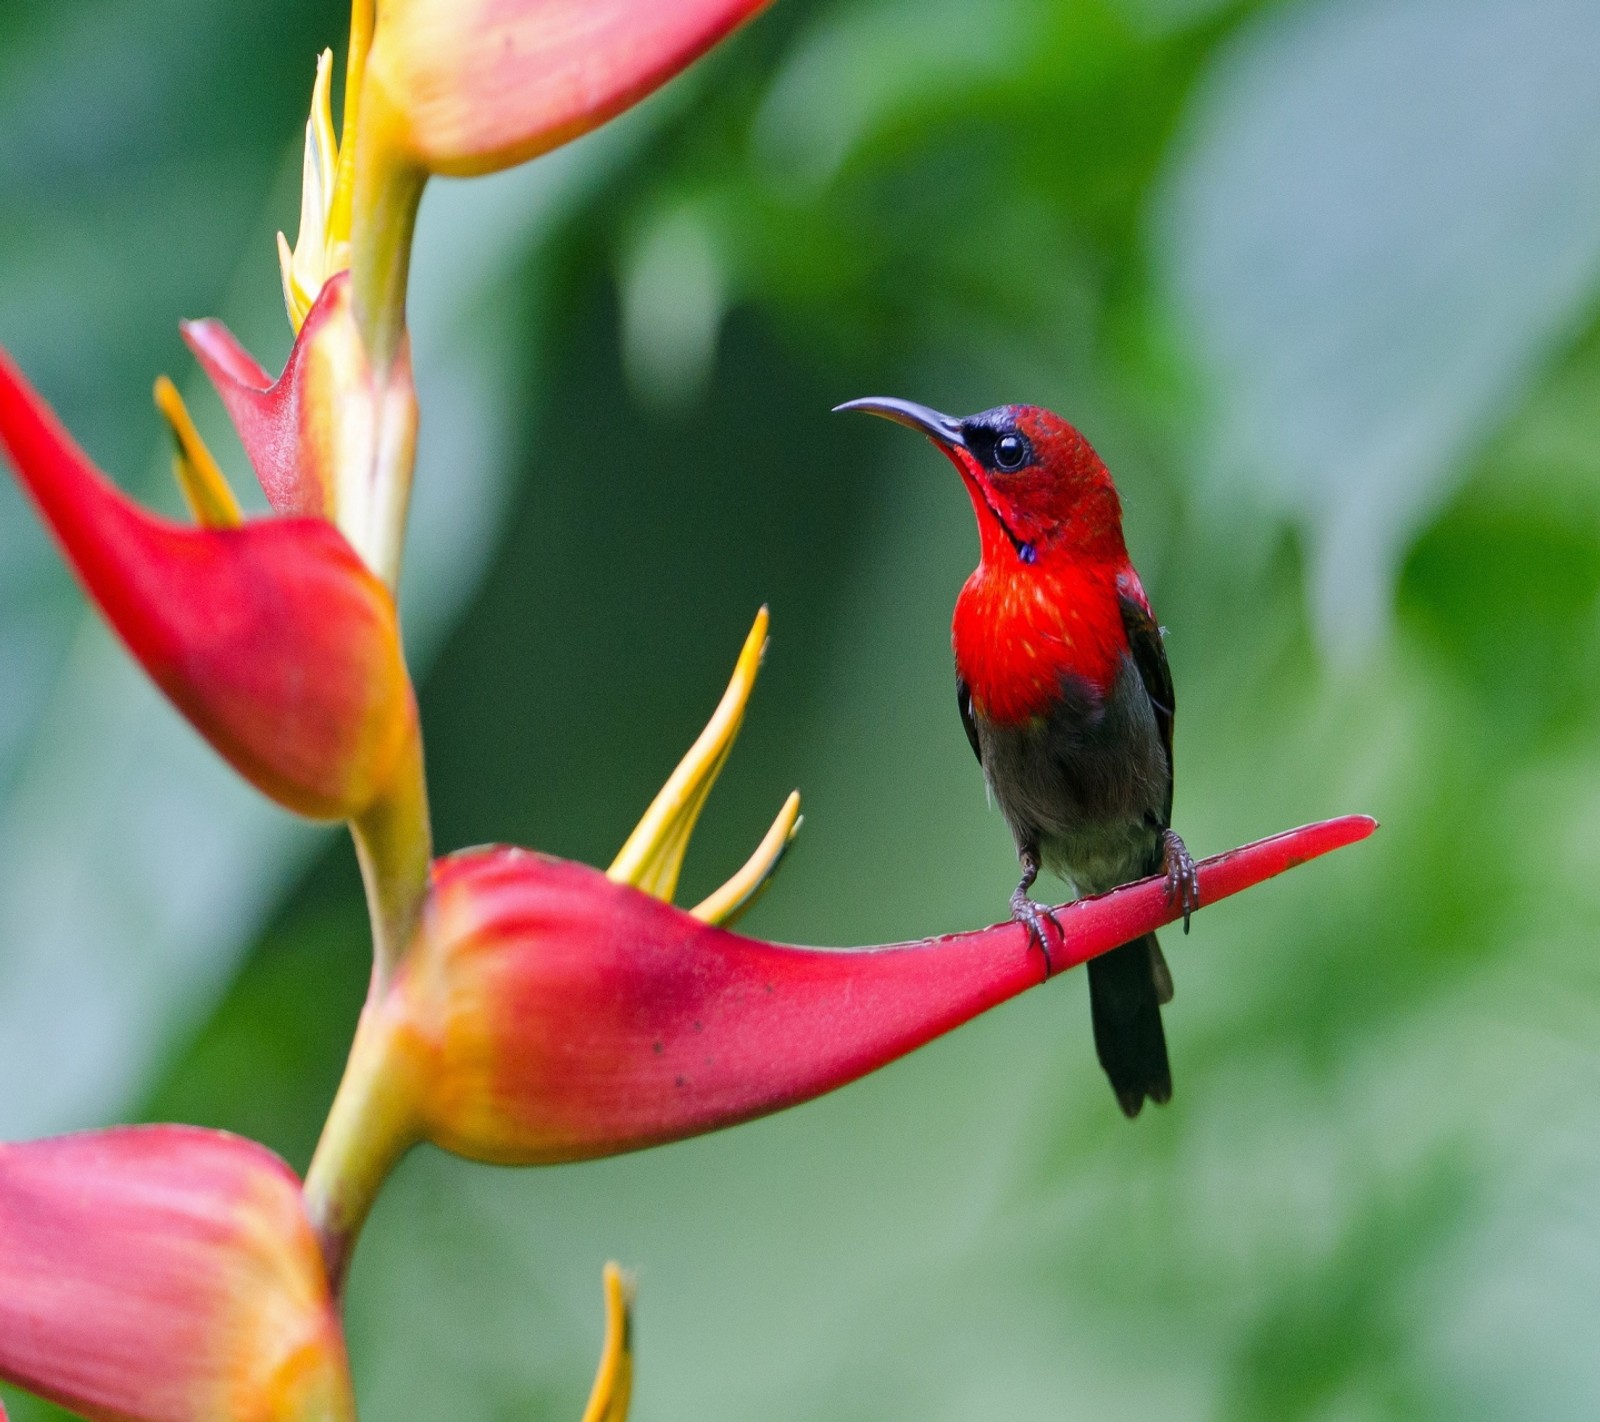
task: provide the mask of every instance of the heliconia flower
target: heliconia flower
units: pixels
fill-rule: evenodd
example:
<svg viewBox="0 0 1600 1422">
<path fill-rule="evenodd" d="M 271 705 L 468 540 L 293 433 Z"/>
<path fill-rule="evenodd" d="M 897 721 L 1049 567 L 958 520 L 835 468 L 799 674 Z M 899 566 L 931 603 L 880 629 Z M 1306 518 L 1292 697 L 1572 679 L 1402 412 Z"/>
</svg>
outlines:
<svg viewBox="0 0 1600 1422">
<path fill-rule="evenodd" d="M 582 1422 L 626 1422 L 630 1406 L 633 1381 L 632 1316 L 634 1282 L 613 1262 L 606 1265 L 603 1276 L 606 1307 L 606 1333 L 600 1362 Z"/>
<path fill-rule="evenodd" d="M 436 0 L 379 0 L 362 101 L 362 123 L 381 122 L 392 126 L 391 146 L 425 171 L 457 175 L 483 173 L 525 161 L 599 125 L 651 92 L 764 7 L 766 0 Z"/>
<path fill-rule="evenodd" d="M 292 810 L 318 819 L 358 818 L 384 796 L 418 741 L 416 708 L 402 656 L 393 597 L 332 525 L 315 517 L 239 521 L 230 496 L 213 488 L 203 527 L 185 527 L 150 513 L 129 500 L 95 468 L 5 354 L 0 351 L 0 442 L 71 566 L 134 656 L 186 717 L 252 783 Z M 179 465 L 206 473 L 195 488 L 221 479 L 166 385 L 157 393 L 170 413 L 178 411 Z"/>
<path fill-rule="evenodd" d="M 729 685 L 709 723 L 663 787 L 606 873 L 612 881 L 631 885 L 671 903 L 693 829 L 737 735 L 766 650 L 770 612 L 763 605 L 744 644 Z M 766 886 L 802 824 L 798 791 L 791 793 L 768 832 L 739 873 L 690 911 L 702 921 L 726 925 L 741 916 Z"/>
<path fill-rule="evenodd" d="M 380 374 L 374 368 L 353 315 L 349 274 L 341 272 L 325 281 L 304 320 L 282 375 L 274 381 L 221 323 L 212 319 L 182 323 L 182 335 L 221 396 L 270 504 L 280 515 L 313 515 L 334 523 L 371 569 L 391 588 L 397 583 L 414 456 L 417 417 L 408 343 L 403 339 L 395 360 Z"/>
<path fill-rule="evenodd" d="M 439 859 L 418 932 L 393 978 L 365 1007 L 346 1074 L 307 1179 L 307 1201 L 336 1275 L 378 1185 L 405 1149 L 424 1139 L 466 1157 L 502 1164 L 542 1164 L 594 1158 L 715 1130 L 802 1102 L 856 1079 L 1054 975 L 1170 922 L 1183 911 L 1158 877 L 1056 910 L 1059 929 L 1042 950 L 1020 923 L 888 947 L 843 950 L 788 947 L 737 936 L 578 864 L 512 848 L 490 847 Z M 1371 819 L 1350 817 L 1296 829 L 1199 864 L 1200 900 L 1207 905 L 1372 832 Z"/>
<path fill-rule="evenodd" d="M 113 1129 L 21 1144 L 0 1144 L 0 1377 L 87 1416 L 117 1422 L 211 1422 L 223 1418 L 270 1422 L 348 1422 L 355 1414 L 341 1325 L 295 1176 L 270 1150 L 224 1133 L 176 1125 Z"/>
</svg>

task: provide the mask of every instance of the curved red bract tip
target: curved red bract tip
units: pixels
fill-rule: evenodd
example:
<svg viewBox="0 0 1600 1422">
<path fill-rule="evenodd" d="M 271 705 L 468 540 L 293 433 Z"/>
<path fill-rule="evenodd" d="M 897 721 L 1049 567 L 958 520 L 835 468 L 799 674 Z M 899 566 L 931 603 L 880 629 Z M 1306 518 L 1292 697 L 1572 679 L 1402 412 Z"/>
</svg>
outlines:
<svg viewBox="0 0 1600 1422">
<path fill-rule="evenodd" d="M 333 526 L 319 519 L 253 521 L 236 528 L 199 529 L 173 523 L 140 509 L 99 473 L 5 354 L 0 350 L 0 441 L 71 566 L 136 659 L 197 729 L 253 784 L 292 810 L 316 818 L 348 818 L 373 802 L 416 728 L 416 709 L 402 654 L 392 596 Z"/>
<path fill-rule="evenodd" d="M 1178 912 L 1161 880 L 1148 880 L 1057 910 L 1062 935 L 1048 962 L 1016 923 L 926 941 L 868 949 L 830 950 L 773 945 L 722 931 L 581 865 L 511 848 L 461 853 L 437 862 L 431 908 L 385 1012 L 424 1057 L 423 1134 L 457 1153 L 511 1164 L 573 1160 L 638 1148 L 727 1126 L 819 1095 L 865 1074 L 1061 971 L 1173 920 Z M 1201 901 L 1209 904 L 1306 860 L 1369 835 L 1375 822 L 1355 816 L 1304 827 L 1200 863 Z"/>
<path fill-rule="evenodd" d="M 1371 816 L 1354 815 L 1303 826 L 1206 859 L 1198 865 L 1201 905 L 1208 905 L 1332 851 L 1368 838 L 1379 826 Z M 1069 969 L 1179 917 L 1181 911 L 1169 901 L 1164 877 L 1156 876 L 1096 897 L 1080 900 L 1054 911 L 1066 939 L 1061 946 L 1052 945 L 1052 972 Z"/>
<path fill-rule="evenodd" d="M 281 376 L 274 381 L 218 319 L 179 323 L 181 335 L 212 382 L 230 416 L 269 503 L 281 515 L 333 518 L 335 503 L 336 453 L 330 446 L 339 430 L 311 368 L 316 359 L 329 360 L 318 348 L 349 316 L 349 274 L 344 271 L 328 281 L 306 317 Z M 320 384 L 338 389 L 340 383 L 360 378 L 351 371 L 326 372 Z M 347 366 L 355 353 L 343 348 L 331 354 L 334 361 Z M 350 340 L 337 340 L 339 347 L 350 346 Z"/>
</svg>

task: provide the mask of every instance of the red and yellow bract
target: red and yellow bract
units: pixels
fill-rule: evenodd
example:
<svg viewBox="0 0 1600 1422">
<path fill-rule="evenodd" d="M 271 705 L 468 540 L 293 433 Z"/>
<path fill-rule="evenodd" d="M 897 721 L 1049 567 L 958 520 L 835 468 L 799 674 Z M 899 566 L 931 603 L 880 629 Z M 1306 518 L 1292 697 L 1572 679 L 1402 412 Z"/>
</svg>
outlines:
<svg viewBox="0 0 1600 1422">
<path fill-rule="evenodd" d="M 441 174 L 470 175 L 510 166 L 549 150 L 606 121 L 664 83 L 766 5 L 766 0 L 481 0 L 379 0 L 362 104 L 365 123 L 369 99 L 378 102 L 395 127 L 390 141 L 422 169 Z"/>
<path fill-rule="evenodd" d="M 154 515 L 126 498 L 92 464 L 5 355 L 0 351 L 0 441 L 71 566 L 129 650 L 184 715 L 246 779 L 287 808 L 317 819 L 357 818 L 384 794 L 420 741 L 415 704 L 402 653 L 393 596 L 334 526 L 321 518 L 260 519 L 229 528 L 185 526 Z"/>
<path fill-rule="evenodd" d="M 347 1422 L 355 1416 L 342 1331 L 294 1174 L 268 1149 L 226 1133 L 179 1126 L 124 1127 L 22 1144 L 0 1144 L 0 1376 L 94 1419 L 146 1422 L 213 1422 L 221 1417 L 267 1422 Z"/>
<path fill-rule="evenodd" d="M 219 393 L 272 508 L 283 516 L 314 516 L 331 520 L 337 505 L 337 453 L 329 444 L 340 435 L 336 416 L 345 412 L 328 407 L 342 382 L 318 379 L 315 365 L 331 363 L 330 354 L 318 349 L 320 331 L 339 324 L 339 314 L 347 304 L 348 273 L 340 273 L 324 286 L 297 338 L 281 376 L 274 380 L 220 321 L 210 318 L 181 324 L 181 333 Z"/>
</svg>

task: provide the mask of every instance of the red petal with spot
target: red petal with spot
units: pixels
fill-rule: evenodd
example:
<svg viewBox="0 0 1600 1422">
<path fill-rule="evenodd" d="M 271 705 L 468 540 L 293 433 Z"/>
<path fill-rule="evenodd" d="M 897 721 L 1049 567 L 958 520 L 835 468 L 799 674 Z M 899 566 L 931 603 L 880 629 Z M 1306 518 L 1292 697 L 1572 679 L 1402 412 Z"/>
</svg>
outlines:
<svg viewBox="0 0 1600 1422">
<path fill-rule="evenodd" d="M 264 520 L 229 529 L 197 529 L 153 516 L 127 499 L 97 471 L 4 353 L 0 350 L 0 440 L 71 566 L 132 653 L 185 716 L 252 783 L 291 809 L 318 818 L 349 818 L 373 802 L 416 733 L 416 711 L 401 651 L 393 598 L 334 527 L 319 519 Z"/>
</svg>

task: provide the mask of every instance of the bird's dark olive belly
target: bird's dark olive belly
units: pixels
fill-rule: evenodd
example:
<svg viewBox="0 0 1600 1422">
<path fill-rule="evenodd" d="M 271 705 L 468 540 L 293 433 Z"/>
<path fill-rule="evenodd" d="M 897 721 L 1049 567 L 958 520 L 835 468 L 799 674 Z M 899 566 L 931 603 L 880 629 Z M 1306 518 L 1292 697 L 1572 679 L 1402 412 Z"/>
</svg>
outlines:
<svg viewBox="0 0 1600 1422">
<path fill-rule="evenodd" d="M 996 802 L 1009 823 L 1019 849 L 1035 848 L 1046 867 L 1070 880 L 1080 893 L 1098 893 L 1155 871 L 1161 863 L 1161 834 L 1169 818 L 1171 772 L 1147 691 L 1132 661 L 1125 658 L 1110 696 L 1100 697 L 1085 683 L 1068 681 L 1053 713 L 1024 727 L 999 726 L 975 715 L 984 771 Z"/>
</svg>

